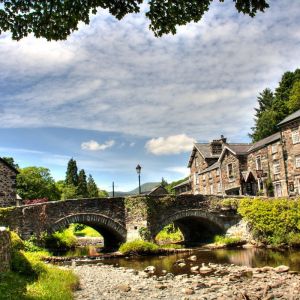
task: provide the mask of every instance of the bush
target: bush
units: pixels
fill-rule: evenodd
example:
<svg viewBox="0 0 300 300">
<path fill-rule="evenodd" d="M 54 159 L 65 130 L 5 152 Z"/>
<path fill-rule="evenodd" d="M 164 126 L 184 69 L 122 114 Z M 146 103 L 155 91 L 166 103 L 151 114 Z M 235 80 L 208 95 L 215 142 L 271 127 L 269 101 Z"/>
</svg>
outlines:
<svg viewBox="0 0 300 300">
<path fill-rule="evenodd" d="M 56 248 L 63 249 L 70 249 L 75 247 L 77 240 L 71 228 L 69 228 L 63 231 L 58 231 L 49 236 L 44 237 L 46 247 L 50 249 Z"/>
<path fill-rule="evenodd" d="M 166 226 L 165 225 L 164 229 L 159 232 L 155 238 L 157 242 L 162 243 L 173 243 L 182 241 L 184 238 L 180 230 L 173 225 L 175 224 L 170 224 Z"/>
<path fill-rule="evenodd" d="M 274 244 L 276 245 L 288 242 L 288 237 L 291 232 L 296 233 L 300 233 L 300 200 L 282 199 L 249 199 L 247 198 L 240 201 L 238 211 L 251 225 L 254 235 L 257 239 L 267 243 Z"/>
<path fill-rule="evenodd" d="M 121 245 L 119 249 L 120 252 L 127 255 L 138 254 L 149 254 L 157 252 L 159 248 L 158 245 L 154 244 L 155 243 L 148 242 L 141 240 L 136 240 L 134 241 L 128 242 Z"/>
<path fill-rule="evenodd" d="M 36 237 L 35 236 L 31 236 L 28 240 L 26 240 L 22 243 L 24 243 L 24 250 L 28 252 L 37 252 L 44 251 L 42 250 L 44 249 L 37 245 L 38 243 L 38 241 Z"/>
<path fill-rule="evenodd" d="M 236 245 L 241 243 L 242 241 L 240 237 L 230 237 L 226 236 L 216 235 L 214 238 L 214 243 L 221 245 L 232 246 Z"/>
<path fill-rule="evenodd" d="M 292 232 L 288 234 L 288 236 L 287 241 L 288 239 L 288 244 L 293 247 L 300 247 L 300 233 L 298 233 Z"/>
</svg>

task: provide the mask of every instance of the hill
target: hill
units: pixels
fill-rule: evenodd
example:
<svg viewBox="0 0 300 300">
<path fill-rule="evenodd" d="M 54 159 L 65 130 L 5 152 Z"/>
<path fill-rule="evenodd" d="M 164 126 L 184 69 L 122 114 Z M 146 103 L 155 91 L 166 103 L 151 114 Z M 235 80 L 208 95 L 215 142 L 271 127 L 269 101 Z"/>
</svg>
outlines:
<svg viewBox="0 0 300 300">
<path fill-rule="evenodd" d="M 160 182 L 148 182 L 141 185 L 141 191 L 142 193 L 150 191 L 157 186 L 160 185 Z M 126 192 L 119 191 L 115 191 L 115 197 L 120 197 L 132 195 L 137 195 L 139 191 L 139 189 L 137 186 L 136 188 L 130 191 Z M 112 197 L 112 192 L 113 191 L 109 192 L 109 196 Z"/>
</svg>

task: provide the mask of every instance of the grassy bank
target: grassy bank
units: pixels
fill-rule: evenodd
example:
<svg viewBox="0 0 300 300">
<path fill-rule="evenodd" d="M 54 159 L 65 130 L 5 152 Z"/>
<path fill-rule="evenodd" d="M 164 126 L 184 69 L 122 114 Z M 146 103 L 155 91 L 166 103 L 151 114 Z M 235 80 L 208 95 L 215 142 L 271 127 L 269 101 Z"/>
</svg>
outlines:
<svg viewBox="0 0 300 300">
<path fill-rule="evenodd" d="M 11 272 L 4 273 L 0 274 L 0 299 L 8 299 L 6 300 L 19 299 L 35 299 L 44 300 L 73 299 L 72 292 L 78 285 L 78 279 L 71 271 L 61 269 L 57 267 L 45 264 L 42 259 L 50 254 L 45 251 L 31 252 L 25 250 L 27 247 L 22 240 L 14 234 L 12 236 L 12 246 L 13 250 L 12 255 Z"/>
<path fill-rule="evenodd" d="M 180 230 L 173 225 L 175 224 L 172 224 L 168 225 L 162 230 L 158 233 L 155 239 L 157 243 L 162 244 L 166 244 L 179 242 L 184 240 L 184 238 Z"/>
</svg>

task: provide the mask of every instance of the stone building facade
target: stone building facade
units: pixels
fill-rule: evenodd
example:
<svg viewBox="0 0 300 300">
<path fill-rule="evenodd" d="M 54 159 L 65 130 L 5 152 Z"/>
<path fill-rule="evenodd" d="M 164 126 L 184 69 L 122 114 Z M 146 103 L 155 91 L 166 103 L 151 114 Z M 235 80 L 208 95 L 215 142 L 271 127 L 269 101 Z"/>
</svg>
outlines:
<svg viewBox="0 0 300 300">
<path fill-rule="evenodd" d="M 2 227 L 0 227 L 0 273 L 2 272 L 6 272 L 10 270 L 11 256 L 11 240 L 9 231 Z"/>
<path fill-rule="evenodd" d="M 4 160 L 0 158 L 0 207 L 5 207 L 12 206 L 16 205 L 16 201 L 17 197 L 16 192 L 16 177 L 18 173 L 18 171 Z"/>
<path fill-rule="evenodd" d="M 189 161 L 191 190 L 193 194 L 216 195 L 266 195 L 278 197 L 285 196 L 300 195 L 300 110 L 281 121 L 278 125 L 280 131 L 253 144 L 245 144 L 241 143 L 237 144 L 227 143 L 227 140 L 222 135 L 220 140 L 214 140 L 210 143 L 195 143 Z"/>
</svg>

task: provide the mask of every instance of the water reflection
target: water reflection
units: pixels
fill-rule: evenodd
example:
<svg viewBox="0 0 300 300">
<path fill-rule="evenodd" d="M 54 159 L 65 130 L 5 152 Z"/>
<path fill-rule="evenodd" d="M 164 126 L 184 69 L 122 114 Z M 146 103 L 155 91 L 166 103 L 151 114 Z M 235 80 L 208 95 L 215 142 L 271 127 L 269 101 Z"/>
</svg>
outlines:
<svg viewBox="0 0 300 300">
<path fill-rule="evenodd" d="M 161 274 L 163 270 L 177 274 L 183 274 L 190 273 L 191 266 L 211 263 L 224 264 L 231 264 L 242 265 L 251 267 L 255 267 L 287 265 L 292 269 L 290 270 L 300 271 L 300 250 L 286 250 L 282 251 L 267 249 L 224 249 L 210 250 L 198 248 L 191 253 L 182 253 L 166 256 L 147 256 L 109 259 L 102 261 L 106 264 L 110 264 L 133 269 L 142 270 L 148 266 L 151 265 L 155 266 L 157 270 L 156 274 Z M 102 256 L 101 252 L 103 245 L 98 245 L 96 246 L 80 247 L 68 252 L 63 255 L 65 256 Z M 180 268 L 175 262 L 180 259 L 185 259 L 186 263 L 186 266 Z M 192 255 L 197 255 L 197 261 L 189 261 L 188 257 Z M 62 253 L 55 253 L 58 255 L 62 255 Z"/>
</svg>

